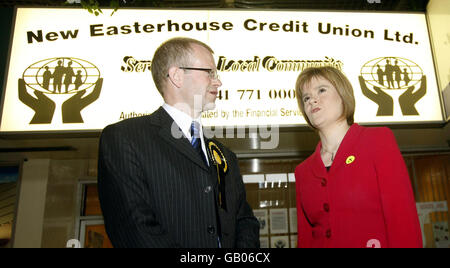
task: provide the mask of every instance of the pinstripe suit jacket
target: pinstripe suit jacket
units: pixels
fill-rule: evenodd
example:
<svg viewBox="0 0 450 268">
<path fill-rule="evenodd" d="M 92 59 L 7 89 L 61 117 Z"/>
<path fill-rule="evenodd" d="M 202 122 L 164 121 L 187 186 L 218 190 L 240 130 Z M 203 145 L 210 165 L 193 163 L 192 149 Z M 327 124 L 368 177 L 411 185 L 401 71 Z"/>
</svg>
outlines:
<svg viewBox="0 0 450 268">
<path fill-rule="evenodd" d="M 177 139 L 171 133 L 171 128 L 174 121 L 162 107 L 151 115 L 127 120 L 108 126 L 103 130 L 100 141 L 98 171 L 98 183 L 99 197 L 108 236 L 115 247 L 158 247 L 211 248 L 217 247 L 218 229 L 221 225 L 222 247 L 226 248 L 239 247 L 259 247 L 259 224 L 246 200 L 245 190 L 235 154 L 216 141 L 229 163 L 229 170 L 225 178 L 227 211 L 217 207 L 218 182 L 215 168 L 207 166 L 185 137 Z"/>
</svg>

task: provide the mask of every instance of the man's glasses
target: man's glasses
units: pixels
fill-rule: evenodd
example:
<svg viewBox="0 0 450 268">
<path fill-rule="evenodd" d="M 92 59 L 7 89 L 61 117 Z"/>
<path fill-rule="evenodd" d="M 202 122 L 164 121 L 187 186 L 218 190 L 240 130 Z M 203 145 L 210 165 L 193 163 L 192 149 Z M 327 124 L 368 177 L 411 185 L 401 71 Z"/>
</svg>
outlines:
<svg viewBox="0 0 450 268">
<path fill-rule="evenodd" d="M 218 76 L 217 70 L 215 70 L 208 68 L 204 68 L 186 67 L 179 67 L 180 69 L 187 70 L 192 70 L 203 71 L 208 72 L 209 78 L 212 79 L 216 80 L 220 79 L 219 74 Z"/>
</svg>

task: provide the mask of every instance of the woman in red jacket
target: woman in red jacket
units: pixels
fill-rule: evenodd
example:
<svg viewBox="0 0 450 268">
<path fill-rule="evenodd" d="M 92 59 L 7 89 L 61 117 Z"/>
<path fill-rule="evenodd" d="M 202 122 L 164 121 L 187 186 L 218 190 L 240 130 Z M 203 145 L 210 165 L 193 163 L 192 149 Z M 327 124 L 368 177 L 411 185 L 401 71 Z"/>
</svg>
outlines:
<svg viewBox="0 0 450 268">
<path fill-rule="evenodd" d="M 387 127 L 367 128 L 354 123 L 355 101 L 351 84 L 339 70 L 331 67 L 307 68 L 299 76 L 296 83 L 296 89 L 299 106 L 309 125 L 319 133 L 320 141 L 312 155 L 298 166 L 295 171 L 297 198 L 298 228 L 298 247 L 422 247 L 422 237 L 414 198 L 407 169 L 392 132 Z"/>
</svg>

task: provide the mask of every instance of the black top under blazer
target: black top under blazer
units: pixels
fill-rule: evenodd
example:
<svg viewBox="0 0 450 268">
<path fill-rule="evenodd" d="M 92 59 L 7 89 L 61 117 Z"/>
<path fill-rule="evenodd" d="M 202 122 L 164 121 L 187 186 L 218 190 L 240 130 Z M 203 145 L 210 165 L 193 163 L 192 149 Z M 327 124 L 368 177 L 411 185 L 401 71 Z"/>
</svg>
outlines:
<svg viewBox="0 0 450 268">
<path fill-rule="evenodd" d="M 174 119 L 161 107 L 151 115 L 129 119 L 106 127 L 103 131 L 100 140 L 98 170 L 98 191 L 107 233 L 114 247 L 149 247 L 214 248 L 218 247 L 218 234 L 222 234 L 221 245 L 225 248 L 259 248 L 259 223 L 255 217 L 246 199 L 246 193 L 235 154 L 215 140 L 228 162 L 229 170 L 225 177 L 226 197 L 226 210 L 217 207 L 218 185 L 215 165 L 208 168 L 186 137 L 177 139 L 170 133 Z"/>
</svg>

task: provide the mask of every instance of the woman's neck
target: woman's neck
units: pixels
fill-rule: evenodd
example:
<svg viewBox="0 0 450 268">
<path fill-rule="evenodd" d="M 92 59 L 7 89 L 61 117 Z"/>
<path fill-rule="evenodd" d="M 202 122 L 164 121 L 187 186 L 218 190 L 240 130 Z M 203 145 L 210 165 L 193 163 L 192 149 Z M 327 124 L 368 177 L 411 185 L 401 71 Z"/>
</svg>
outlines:
<svg viewBox="0 0 450 268">
<path fill-rule="evenodd" d="M 335 123 L 325 128 L 319 130 L 319 134 L 322 145 L 322 151 L 334 154 L 336 153 L 341 143 L 347 132 L 350 127 L 345 119 Z"/>
</svg>

